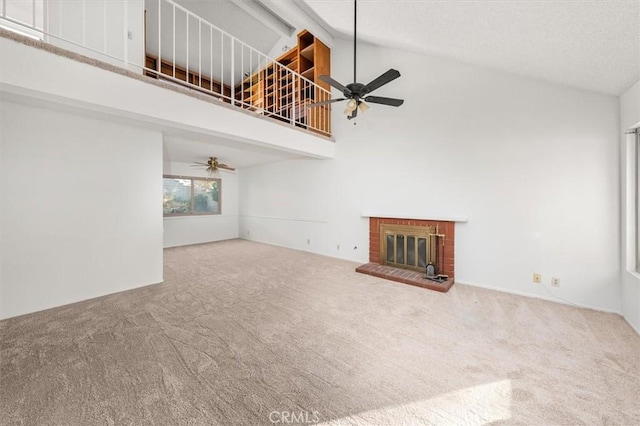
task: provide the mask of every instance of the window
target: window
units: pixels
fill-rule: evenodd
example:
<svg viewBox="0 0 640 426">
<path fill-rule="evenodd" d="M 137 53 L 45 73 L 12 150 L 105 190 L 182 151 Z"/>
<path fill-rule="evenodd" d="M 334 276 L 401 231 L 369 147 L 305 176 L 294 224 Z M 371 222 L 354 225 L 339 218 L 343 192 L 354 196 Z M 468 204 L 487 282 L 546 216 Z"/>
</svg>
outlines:
<svg viewBox="0 0 640 426">
<path fill-rule="evenodd" d="M 196 178 L 177 176 L 163 176 L 163 212 L 164 216 L 198 215 L 212 215 L 221 213 L 220 197 L 221 189 L 221 179 L 216 179 Z"/>
</svg>

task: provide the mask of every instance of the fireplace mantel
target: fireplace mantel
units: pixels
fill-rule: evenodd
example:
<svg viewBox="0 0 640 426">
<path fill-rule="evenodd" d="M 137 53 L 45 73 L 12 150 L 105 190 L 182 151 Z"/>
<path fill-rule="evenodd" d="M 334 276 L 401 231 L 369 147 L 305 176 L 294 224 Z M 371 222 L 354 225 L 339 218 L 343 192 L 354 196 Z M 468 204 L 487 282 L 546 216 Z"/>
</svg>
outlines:
<svg viewBox="0 0 640 426">
<path fill-rule="evenodd" d="M 394 219 L 399 218 L 413 220 L 427 220 L 440 221 L 457 222 L 464 223 L 468 221 L 465 217 L 442 216 L 420 215 L 412 215 L 393 213 L 383 213 L 365 212 L 361 214 L 361 217 L 368 218 L 377 218 Z"/>
</svg>

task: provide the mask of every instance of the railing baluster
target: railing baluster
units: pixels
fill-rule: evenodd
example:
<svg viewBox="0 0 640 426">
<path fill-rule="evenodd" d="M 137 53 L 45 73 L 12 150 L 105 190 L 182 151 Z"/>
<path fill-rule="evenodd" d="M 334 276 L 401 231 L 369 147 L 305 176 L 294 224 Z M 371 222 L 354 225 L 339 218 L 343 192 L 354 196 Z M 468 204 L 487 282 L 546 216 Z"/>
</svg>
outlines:
<svg viewBox="0 0 640 426">
<path fill-rule="evenodd" d="M 161 72 L 161 63 L 162 59 L 161 48 L 161 29 L 162 25 L 161 22 L 161 18 L 162 0 L 158 0 L 158 46 L 157 65 L 156 63 L 158 74 L 158 78 Z M 175 57 L 174 59 L 174 65 L 175 63 Z M 174 72 L 174 76 L 175 78 L 175 74 Z"/>
<path fill-rule="evenodd" d="M 209 25 L 210 31 L 210 82 L 210 89 L 213 93 L 214 92 L 213 79 L 213 74 L 214 69 L 213 64 L 213 27 Z"/>
<path fill-rule="evenodd" d="M 49 39 L 48 35 L 50 30 L 49 13 L 49 9 L 48 0 L 42 0 L 43 2 L 43 40 L 48 42 L 50 40 Z"/>
<path fill-rule="evenodd" d="M 124 58 L 123 59 L 125 68 L 128 68 L 128 61 L 129 63 L 128 53 L 128 2 L 123 2 L 123 54 Z"/>
<path fill-rule="evenodd" d="M 199 62 L 198 66 L 199 80 L 199 87 L 202 87 L 202 69 L 201 71 L 202 65 L 202 35 L 201 24 L 201 20 L 198 20 L 199 41 Z"/>
<path fill-rule="evenodd" d="M 231 39 L 231 73 L 230 77 L 231 81 L 231 99 L 232 105 L 235 105 L 235 50 L 235 44 L 233 39 Z"/>
<path fill-rule="evenodd" d="M 176 76 L 176 53 L 175 49 L 176 39 L 176 23 L 175 25 L 176 17 L 176 8 L 174 3 L 173 8 L 173 13 L 172 17 L 173 21 L 172 34 L 173 38 L 172 47 L 172 71 L 173 77 L 175 80 Z"/>
<path fill-rule="evenodd" d="M 107 51 L 107 1 L 103 1 L 103 51 L 106 55 Z"/>
<path fill-rule="evenodd" d="M 224 95 L 224 34 L 221 34 L 221 48 L 220 52 L 221 52 L 220 56 L 221 60 L 220 62 L 221 72 L 221 90 L 223 97 Z"/>
<path fill-rule="evenodd" d="M 82 0 L 82 44 L 86 46 L 86 0 Z"/>
<path fill-rule="evenodd" d="M 260 91 L 261 95 L 260 97 L 262 104 L 259 110 L 262 113 L 264 113 L 265 102 L 266 102 L 264 97 L 265 89 L 263 77 L 263 73 L 264 73 L 263 69 L 260 64 L 259 66 L 258 64 L 259 71 L 258 72 L 258 90 Z"/>
<path fill-rule="evenodd" d="M 292 101 L 291 116 L 292 124 L 295 125 L 296 123 L 296 110 L 295 112 L 296 104 L 296 94 L 295 75 L 291 70 L 290 73 L 292 80 L 292 85 L 291 89 L 292 95 Z"/>
<path fill-rule="evenodd" d="M 190 18 L 188 14 L 186 16 L 186 70 L 185 81 L 189 83 L 189 30 L 189 24 Z"/>
</svg>

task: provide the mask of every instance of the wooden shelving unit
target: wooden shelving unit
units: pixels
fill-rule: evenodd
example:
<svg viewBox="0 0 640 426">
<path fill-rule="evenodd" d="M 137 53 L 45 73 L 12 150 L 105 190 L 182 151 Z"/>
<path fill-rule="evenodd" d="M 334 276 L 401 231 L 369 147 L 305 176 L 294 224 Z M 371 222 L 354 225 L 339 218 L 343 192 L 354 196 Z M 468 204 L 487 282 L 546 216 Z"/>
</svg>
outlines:
<svg viewBox="0 0 640 426">
<path fill-rule="evenodd" d="M 305 106 L 316 101 L 319 97 L 316 88 L 292 77 L 284 68 L 274 65 L 270 65 L 248 77 L 236 89 L 236 99 L 244 101 L 244 108 L 261 111 L 266 115 L 272 115 L 284 121 L 290 120 L 294 111 L 300 126 L 314 128 L 323 133 L 330 134 L 330 105 L 318 107 L 308 111 Z M 276 59 L 278 63 L 288 69 L 298 73 L 310 81 L 330 91 L 330 86 L 318 79 L 320 75 L 330 75 L 330 49 L 308 31 L 305 30 L 298 34 L 298 45 Z"/>
<path fill-rule="evenodd" d="M 298 34 L 298 40 L 299 62 L 300 66 L 298 71 L 301 75 L 317 85 L 327 90 L 330 90 L 330 86 L 319 79 L 320 75 L 330 75 L 330 49 L 310 32 L 305 30 Z M 330 134 L 330 106 L 327 105 L 307 110 L 304 106 L 324 99 L 320 99 L 319 90 L 312 86 L 303 86 L 300 91 L 299 98 L 299 110 L 301 114 L 305 114 L 305 121 L 310 128 L 314 128 Z"/>
<path fill-rule="evenodd" d="M 277 94 L 278 80 L 276 67 L 273 63 L 265 68 L 264 73 L 264 108 L 266 112 L 274 112 L 277 110 L 278 100 L 278 92 Z"/>
<path fill-rule="evenodd" d="M 286 69 L 298 72 L 299 68 L 298 58 L 298 49 L 296 47 L 291 49 L 277 59 L 278 63 L 285 67 L 278 67 L 277 74 L 277 91 L 278 103 L 276 112 L 285 119 L 290 119 L 293 108 L 294 95 L 296 91 L 296 87 L 298 83 Z"/>
</svg>

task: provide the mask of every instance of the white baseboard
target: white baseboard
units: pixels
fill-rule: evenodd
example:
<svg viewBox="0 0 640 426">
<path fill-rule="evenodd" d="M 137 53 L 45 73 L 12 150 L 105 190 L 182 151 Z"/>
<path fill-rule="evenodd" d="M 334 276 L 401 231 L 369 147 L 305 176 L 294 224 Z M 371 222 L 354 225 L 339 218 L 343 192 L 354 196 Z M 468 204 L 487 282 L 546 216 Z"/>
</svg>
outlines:
<svg viewBox="0 0 640 426">
<path fill-rule="evenodd" d="M 621 312 L 604 308 L 570 302 L 554 297 L 543 296 L 529 293 L 480 284 L 476 283 L 460 281 L 454 278 L 455 283 L 475 287 L 511 294 L 558 303 L 569 306 L 597 311 L 601 312 L 614 314 L 622 316 Z M 334 256 L 327 254 L 301 248 L 295 247 L 243 237 L 239 238 L 249 241 L 281 247 L 294 250 L 298 250 L 314 254 L 351 262 L 358 263 L 358 261 L 341 257 Z M 631 324 L 625 319 L 638 334 L 638 329 Z"/>
<path fill-rule="evenodd" d="M 570 302 L 557 298 L 539 295 L 518 291 L 505 289 L 503 288 L 485 285 L 476 283 L 460 281 L 455 278 L 455 283 L 497 291 L 511 294 L 543 300 L 562 304 L 575 307 L 589 309 L 601 312 L 622 315 L 621 312 L 604 308 Z"/>
<path fill-rule="evenodd" d="M 240 235 L 239 239 L 264 244 L 295 250 L 301 251 L 309 253 L 327 257 L 339 260 L 351 262 L 358 264 L 368 263 L 368 260 L 364 261 L 356 260 L 344 257 L 337 256 L 325 253 L 303 248 L 291 246 L 270 242 L 260 240 L 241 236 Z"/>
<path fill-rule="evenodd" d="M 637 334 L 640 336 L 640 330 L 634 325 L 625 317 L 623 315 L 623 318 L 636 333 Z"/>
</svg>

